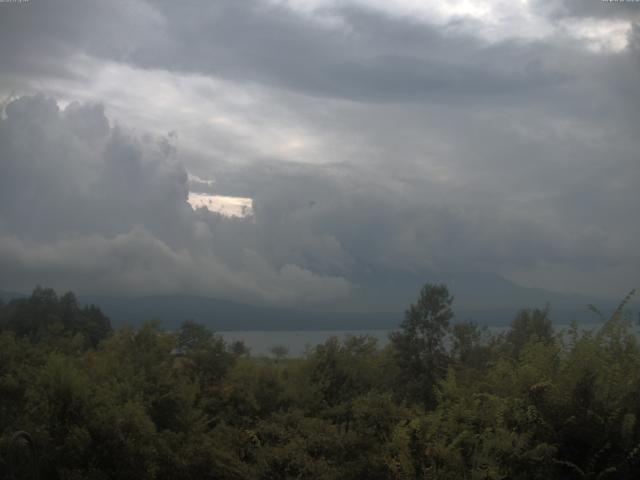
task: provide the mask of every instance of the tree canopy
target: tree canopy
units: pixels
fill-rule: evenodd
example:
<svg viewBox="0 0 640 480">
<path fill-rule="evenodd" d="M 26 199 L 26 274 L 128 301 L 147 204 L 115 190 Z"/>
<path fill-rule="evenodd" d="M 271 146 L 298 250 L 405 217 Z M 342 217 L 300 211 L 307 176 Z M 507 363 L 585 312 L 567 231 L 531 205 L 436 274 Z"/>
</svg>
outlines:
<svg viewBox="0 0 640 480">
<path fill-rule="evenodd" d="M 552 329 L 550 308 L 521 310 L 505 333 L 493 335 L 472 322 L 453 323 L 453 299 L 444 285 L 425 285 L 388 345 L 382 349 L 372 337 L 331 338 L 300 357 L 285 356 L 279 348 L 272 357 L 253 357 L 241 343 L 229 344 L 219 335 L 190 320 L 174 332 L 163 331 L 157 323 L 113 331 L 99 308 L 79 306 L 72 294 L 59 295 L 38 287 L 30 297 L 0 305 L 0 478 L 95 479 L 543 479 L 636 479 L 640 466 L 640 345 L 624 304 L 594 332 L 574 327 L 562 332 Z"/>
</svg>

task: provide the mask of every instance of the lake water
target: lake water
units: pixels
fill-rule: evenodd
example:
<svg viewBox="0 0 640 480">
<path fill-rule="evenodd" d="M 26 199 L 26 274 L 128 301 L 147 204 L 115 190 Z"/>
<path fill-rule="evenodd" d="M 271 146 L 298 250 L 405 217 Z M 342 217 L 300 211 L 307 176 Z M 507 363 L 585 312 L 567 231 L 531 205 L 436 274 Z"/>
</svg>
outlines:
<svg viewBox="0 0 640 480">
<path fill-rule="evenodd" d="M 391 330 L 385 329 L 381 330 L 356 330 L 346 331 L 342 330 L 306 331 L 226 331 L 218 332 L 229 342 L 236 340 L 242 340 L 250 349 L 251 355 L 256 356 L 270 355 L 270 349 L 275 346 L 283 346 L 287 348 L 291 357 L 301 356 L 307 347 L 313 347 L 324 342 L 332 336 L 343 339 L 350 335 L 355 336 L 369 335 L 376 338 L 380 347 L 385 346 L 389 341 L 388 336 Z M 508 327 L 502 326 L 487 327 L 492 334 L 499 334 Z M 580 329 L 587 330 L 597 328 L 599 324 L 588 323 L 579 325 Z M 555 325 L 556 330 L 566 329 L 569 325 Z"/>
<path fill-rule="evenodd" d="M 250 349 L 252 356 L 270 355 L 269 350 L 275 346 L 284 346 L 288 348 L 289 352 L 289 356 L 301 356 L 307 347 L 313 347 L 324 342 L 332 336 L 343 339 L 350 335 L 355 336 L 368 335 L 378 339 L 378 346 L 384 346 L 388 341 L 388 334 L 391 330 L 362 330 L 344 331 L 236 331 L 218 332 L 228 342 L 236 340 L 242 340 Z"/>
</svg>

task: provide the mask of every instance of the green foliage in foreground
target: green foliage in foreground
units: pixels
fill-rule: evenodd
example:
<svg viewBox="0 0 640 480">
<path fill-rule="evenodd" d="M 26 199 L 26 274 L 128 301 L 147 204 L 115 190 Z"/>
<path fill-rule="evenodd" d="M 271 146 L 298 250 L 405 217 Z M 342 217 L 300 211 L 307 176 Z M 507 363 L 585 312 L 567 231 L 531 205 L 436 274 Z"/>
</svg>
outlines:
<svg viewBox="0 0 640 480">
<path fill-rule="evenodd" d="M 97 308 L 79 308 L 72 294 L 59 297 L 51 290 L 37 289 L 31 297 L 0 306 L 0 478 L 93 479 L 595 479 L 632 479 L 640 470 L 640 348 L 623 304 L 597 332 L 580 332 L 576 326 L 565 332 L 552 331 L 548 309 L 520 312 L 504 335 L 492 336 L 471 322 L 450 325 L 453 300 L 444 286 L 426 285 L 387 347 L 380 349 L 371 337 L 355 337 L 340 341 L 333 338 L 309 351 L 304 358 L 287 358 L 285 348 L 274 349 L 274 359 L 252 358 L 242 344 L 229 345 L 199 324 L 187 321 L 177 332 L 163 332 L 152 322 L 137 330 L 125 328 L 114 332 Z"/>
</svg>

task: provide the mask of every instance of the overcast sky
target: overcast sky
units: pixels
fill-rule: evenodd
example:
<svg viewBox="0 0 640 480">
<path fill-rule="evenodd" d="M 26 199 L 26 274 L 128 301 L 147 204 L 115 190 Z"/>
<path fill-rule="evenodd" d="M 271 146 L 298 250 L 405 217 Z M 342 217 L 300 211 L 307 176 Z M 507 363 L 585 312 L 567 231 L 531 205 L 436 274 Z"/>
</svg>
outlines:
<svg viewBox="0 0 640 480">
<path fill-rule="evenodd" d="M 480 279 L 500 275 L 523 286 L 621 297 L 640 283 L 640 4 L 583 0 L 157 0 L 30 0 L 0 3 L 0 96 L 4 108 L 0 125 L 0 290 L 30 290 L 36 283 L 87 293 L 190 293 L 283 305 L 316 305 L 350 300 L 385 279 L 402 286 L 402 279 Z"/>
</svg>

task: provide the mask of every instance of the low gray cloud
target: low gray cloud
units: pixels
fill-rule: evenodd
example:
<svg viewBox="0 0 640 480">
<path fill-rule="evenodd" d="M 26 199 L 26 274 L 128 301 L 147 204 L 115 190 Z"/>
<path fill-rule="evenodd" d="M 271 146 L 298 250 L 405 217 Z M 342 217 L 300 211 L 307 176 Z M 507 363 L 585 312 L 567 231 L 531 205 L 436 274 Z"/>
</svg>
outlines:
<svg viewBox="0 0 640 480">
<path fill-rule="evenodd" d="M 215 214 L 201 210 L 195 213 L 187 202 L 187 175 L 168 139 L 143 135 L 139 137 L 109 124 L 101 106 L 73 104 L 61 111 L 54 100 L 41 96 L 16 99 L 6 107 L 6 118 L 0 120 L 0 264 L 2 287 L 29 289 L 35 281 L 86 292 L 195 292 L 278 303 L 305 303 L 345 296 L 350 284 L 338 276 L 321 276 L 290 262 L 274 265 L 254 251 L 241 245 L 236 247 L 240 260 L 233 266 L 216 254 L 213 226 L 228 221 Z"/>
<path fill-rule="evenodd" d="M 226 0 L 209 3 L 192 0 L 180 2 L 115 2 L 108 4 L 90 1 L 80 6 L 66 0 L 8 10 L 0 25 L 4 48 L 0 53 L 0 58 L 16 69 L 30 69 L 35 57 L 43 74 L 50 68 L 55 74 L 60 67 L 54 62 L 46 62 L 43 57 L 63 59 L 79 53 L 125 62 L 145 68 L 160 68 L 213 75 L 241 82 L 257 82 L 311 94 L 369 101 L 408 101 L 433 100 L 460 102 L 476 101 L 479 97 L 521 93 L 547 85 L 561 84 L 570 80 L 569 72 L 540 61 L 545 45 L 519 42 L 491 45 L 469 34 L 452 35 L 445 29 L 403 17 L 393 17 L 373 8 L 351 5 L 326 7 L 325 14 L 339 20 L 338 24 L 312 20 L 287 7 L 258 0 Z"/>
<path fill-rule="evenodd" d="M 461 14 L 439 22 L 394 8 L 383 9 L 356 2 L 331 2 L 306 12 L 269 0 L 201 2 L 40 2 L 32 0 L 26 8 L 4 8 L 0 21 L 0 78 L 6 90 L 44 91 L 69 105 L 62 109 L 44 97 L 24 97 L 8 105 L 0 133 L 0 159 L 3 171 L 0 211 L 1 253 L 7 287 L 51 280 L 92 290 L 187 291 L 283 303 L 311 302 L 353 295 L 379 283 L 403 285 L 403 279 L 474 278 L 483 273 L 504 274 L 523 283 L 559 289 L 619 294 L 637 283 L 640 260 L 635 244 L 640 228 L 632 219 L 640 202 L 637 123 L 640 104 L 637 7 L 598 2 L 530 1 L 531 32 L 491 32 L 491 23 Z M 193 211 L 185 202 L 188 191 L 253 198 L 255 214 L 249 219 L 226 218 L 204 210 Z M 72 249 L 95 261 L 63 261 Z"/>
</svg>

